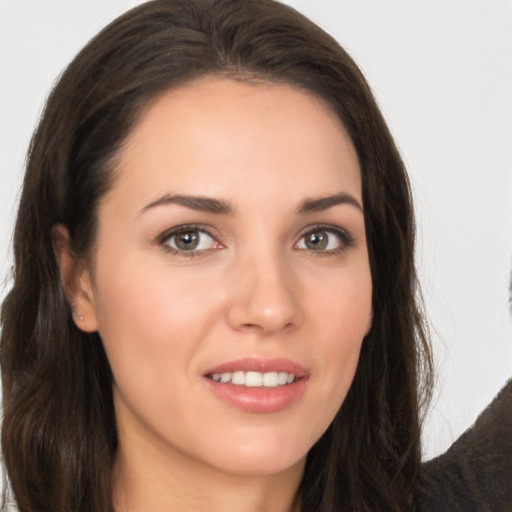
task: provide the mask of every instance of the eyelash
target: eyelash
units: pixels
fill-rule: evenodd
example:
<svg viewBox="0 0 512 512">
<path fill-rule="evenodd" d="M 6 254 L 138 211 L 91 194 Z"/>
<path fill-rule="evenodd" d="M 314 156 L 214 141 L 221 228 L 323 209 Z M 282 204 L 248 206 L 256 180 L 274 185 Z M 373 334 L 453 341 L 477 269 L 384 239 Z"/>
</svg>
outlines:
<svg viewBox="0 0 512 512">
<path fill-rule="evenodd" d="M 209 227 L 201 224 L 188 224 L 186 225 L 181 225 L 170 229 L 161 234 L 157 239 L 157 244 L 161 246 L 166 252 L 184 258 L 191 258 L 201 256 L 209 249 L 187 251 L 174 248 L 169 245 L 169 242 L 173 237 L 190 232 L 199 232 L 207 235 L 213 239 L 218 245 L 222 247 L 214 235 L 212 235 Z"/>
<path fill-rule="evenodd" d="M 308 226 L 300 235 L 299 241 L 308 235 L 315 233 L 322 232 L 335 235 L 340 240 L 340 247 L 328 250 L 319 250 L 319 251 L 303 249 L 311 256 L 320 256 L 322 257 L 339 255 L 354 245 L 355 241 L 351 234 L 343 228 L 326 224 L 318 224 L 313 226 Z"/>
<path fill-rule="evenodd" d="M 224 248 L 218 241 L 216 237 L 211 234 L 209 226 L 198 224 L 187 224 L 178 226 L 166 231 L 157 237 L 157 245 L 161 246 L 166 252 L 184 258 L 192 258 L 202 256 L 210 249 L 189 250 L 189 251 L 177 249 L 169 245 L 169 241 L 174 237 L 189 232 L 199 232 L 208 235 L 220 248 Z M 340 227 L 324 224 L 318 224 L 304 229 L 300 235 L 299 240 L 294 247 L 308 235 L 318 232 L 323 232 L 334 235 L 340 240 L 340 247 L 328 250 L 320 250 L 316 251 L 312 249 L 302 248 L 297 250 L 303 251 L 312 256 L 334 256 L 340 254 L 349 248 L 354 245 L 354 240 L 350 233 Z"/>
</svg>

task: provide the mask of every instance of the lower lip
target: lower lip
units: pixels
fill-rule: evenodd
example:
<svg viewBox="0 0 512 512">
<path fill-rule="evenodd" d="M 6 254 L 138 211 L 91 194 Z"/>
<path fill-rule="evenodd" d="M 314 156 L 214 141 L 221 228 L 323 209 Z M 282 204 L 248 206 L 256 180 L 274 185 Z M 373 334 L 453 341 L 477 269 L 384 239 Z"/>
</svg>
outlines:
<svg viewBox="0 0 512 512">
<path fill-rule="evenodd" d="M 205 377 L 206 382 L 214 394 L 229 405 L 247 412 L 258 413 L 275 413 L 286 409 L 300 400 L 306 390 L 308 379 L 304 377 L 299 379 L 293 383 L 284 386 L 274 387 L 250 387 L 219 383 L 209 378 Z"/>
</svg>

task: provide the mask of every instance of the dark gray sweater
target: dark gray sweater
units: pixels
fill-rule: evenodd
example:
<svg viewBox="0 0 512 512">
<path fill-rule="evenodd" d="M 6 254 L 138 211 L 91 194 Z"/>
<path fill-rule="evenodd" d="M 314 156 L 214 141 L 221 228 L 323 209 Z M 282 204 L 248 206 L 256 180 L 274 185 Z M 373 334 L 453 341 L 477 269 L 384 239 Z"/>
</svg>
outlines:
<svg viewBox="0 0 512 512">
<path fill-rule="evenodd" d="M 512 380 L 510 380 L 491 403 L 478 418 L 474 425 L 455 442 L 445 454 L 423 464 L 418 505 L 418 512 L 512 512 Z"/>
</svg>

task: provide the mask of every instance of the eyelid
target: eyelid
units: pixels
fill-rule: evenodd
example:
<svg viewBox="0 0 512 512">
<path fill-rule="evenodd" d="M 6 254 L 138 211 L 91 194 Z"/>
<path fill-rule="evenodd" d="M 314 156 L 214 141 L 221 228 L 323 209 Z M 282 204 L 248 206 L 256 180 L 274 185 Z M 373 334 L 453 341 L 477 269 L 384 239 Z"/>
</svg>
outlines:
<svg viewBox="0 0 512 512">
<path fill-rule="evenodd" d="M 325 224 L 316 224 L 308 226 L 301 230 L 298 236 L 298 240 L 295 244 L 295 248 L 301 240 L 308 234 L 318 231 L 323 231 L 333 233 L 340 239 L 342 244 L 339 248 L 332 250 L 323 250 L 315 251 L 311 249 L 299 249 L 312 254 L 323 255 L 338 254 L 351 247 L 355 242 L 354 237 L 346 229 L 339 226 L 329 224 Z"/>
<path fill-rule="evenodd" d="M 168 229 L 156 237 L 155 245 L 161 246 L 166 252 L 174 253 L 174 254 L 185 257 L 189 257 L 198 256 L 210 250 L 208 249 L 203 249 L 186 251 L 174 248 L 167 243 L 172 237 L 188 231 L 198 231 L 206 234 L 214 240 L 219 245 L 219 249 L 223 247 L 218 238 L 212 231 L 216 231 L 212 227 L 204 224 L 192 223 L 194 224 L 182 224 Z"/>
<path fill-rule="evenodd" d="M 220 246 L 217 248 L 223 248 L 223 244 L 219 240 L 218 235 L 213 234 L 212 231 L 217 231 L 211 226 L 203 224 L 194 223 L 192 224 L 183 224 L 169 228 L 156 237 L 155 241 L 155 245 L 161 246 L 166 252 L 170 252 L 183 257 L 189 257 L 199 256 L 210 251 L 210 249 L 204 249 L 185 251 L 171 247 L 167 242 L 172 237 L 188 231 L 199 231 L 205 233 L 215 241 Z M 341 246 L 335 249 L 323 250 L 313 251 L 315 250 L 304 248 L 298 248 L 298 250 L 318 255 L 329 255 L 338 254 L 344 251 L 353 245 L 355 241 L 353 237 L 346 229 L 336 225 L 322 223 L 307 226 L 301 230 L 297 237 L 297 242 L 293 245 L 296 249 L 298 244 L 307 234 L 317 231 L 325 231 L 333 234 L 339 238 L 341 242 Z"/>
</svg>

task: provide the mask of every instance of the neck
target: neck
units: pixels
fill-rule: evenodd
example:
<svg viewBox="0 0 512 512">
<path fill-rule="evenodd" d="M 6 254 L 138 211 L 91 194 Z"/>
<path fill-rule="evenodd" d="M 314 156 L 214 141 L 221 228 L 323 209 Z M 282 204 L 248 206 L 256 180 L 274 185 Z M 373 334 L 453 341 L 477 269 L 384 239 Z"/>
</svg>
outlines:
<svg viewBox="0 0 512 512">
<path fill-rule="evenodd" d="M 294 466 L 276 474 L 252 475 L 237 475 L 226 473 L 189 458 L 185 454 L 173 453 L 171 461 L 162 450 L 135 445 L 131 442 L 126 450 L 121 439 L 114 474 L 114 503 L 116 512 L 140 512 L 150 510 L 154 512 L 167 512 L 177 510 L 189 512 L 201 511 L 220 512 L 298 512 L 299 508 L 296 498 L 297 490 L 303 473 L 304 461 L 300 461 Z"/>
</svg>

